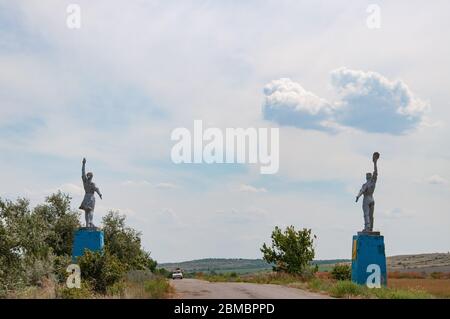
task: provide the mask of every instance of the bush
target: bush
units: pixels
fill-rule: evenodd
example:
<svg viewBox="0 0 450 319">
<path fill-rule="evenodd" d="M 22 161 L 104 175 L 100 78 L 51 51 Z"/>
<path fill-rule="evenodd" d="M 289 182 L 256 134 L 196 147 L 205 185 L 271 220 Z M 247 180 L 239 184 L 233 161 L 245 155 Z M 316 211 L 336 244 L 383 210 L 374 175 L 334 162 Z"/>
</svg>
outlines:
<svg viewBox="0 0 450 319">
<path fill-rule="evenodd" d="M 58 288 L 56 292 L 56 297 L 60 299 L 85 299 L 92 298 L 94 295 L 89 284 L 89 283 L 84 282 L 81 284 L 81 288 L 69 288 L 65 286 L 62 286 Z"/>
<path fill-rule="evenodd" d="M 148 270 L 133 270 L 128 272 L 127 271 L 126 277 L 127 281 L 135 283 L 143 282 L 145 281 L 154 279 L 156 276 L 157 275 Z"/>
<path fill-rule="evenodd" d="M 155 279 L 147 281 L 144 285 L 145 289 L 146 292 L 150 294 L 150 298 L 155 299 L 160 299 L 164 297 L 169 292 L 171 287 L 167 280 L 167 279 L 160 277 L 156 277 Z"/>
<path fill-rule="evenodd" d="M 367 296 L 367 288 L 364 286 L 359 285 L 350 281 L 339 281 L 335 283 L 335 285 L 330 289 L 330 293 L 332 297 L 341 298 L 345 298 L 357 296 Z"/>
<path fill-rule="evenodd" d="M 302 274 L 313 259 L 315 255 L 313 244 L 313 242 L 316 236 L 311 234 L 311 229 L 305 229 L 298 231 L 295 230 L 294 226 L 288 226 L 284 232 L 277 226 L 271 234 L 272 242 L 271 248 L 264 243 L 261 249 L 260 249 L 263 254 L 263 259 L 270 264 L 275 264 L 272 270 L 296 274 Z"/>
<path fill-rule="evenodd" d="M 336 264 L 333 268 L 331 272 L 331 275 L 333 279 L 343 281 L 348 280 L 346 281 L 351 280 L 351 268 L 349 265 L 345 264 Z"/>
<path fill-rule="evenodd" d="M 124 276 L 126 268 L 115 255 L 110 254 L 107 250 L 103 253 L 99 252 L 93 252 L 86 250 L 83 256 L 80 256 L 77 261 L 81 271 L 81 279 L 89 284 L 95 292 L 106 293 L 108 288 L 119 282 Z"/>
<path fill-rule="evenodd" d="M 115 255 L 119 260 L 125 266 L 127 270 L 147 270 L 155 271 L 157 263 L 150 257 L 150 253 L 141 248 L 141 234 L 133 229 L 125 226 L 125 216 L 121 215 L 117 212 L 109 212 L 102 220 L 105 244 L 105 250 L 109 252 L 111 255 Z"/>
<path fill-rule="evenodd" d="M 55 265 L 53 263 L 56 257 L 70 255 L 73 231 L 78 227 L 78 213 L 70 210 L 70 196 L 59 192 L 46 198 L 45 203 L 34 208 L 30 209 L 28 200 L 21 198 L 14 201 L 0 199 L 0 295 L 5 295 L 16 290 L 21 290 L 30 285 L 41 285 L 42 280 L 51 276 Z"/>
</svg>

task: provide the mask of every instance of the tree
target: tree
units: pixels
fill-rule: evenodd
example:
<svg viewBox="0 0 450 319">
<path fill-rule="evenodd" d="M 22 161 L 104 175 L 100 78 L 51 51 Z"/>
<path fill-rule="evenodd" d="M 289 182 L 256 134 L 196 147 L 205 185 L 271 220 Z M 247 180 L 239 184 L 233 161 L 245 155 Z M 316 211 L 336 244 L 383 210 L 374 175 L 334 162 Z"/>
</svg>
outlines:
<svg viewBox="0 0 450 319">
<path fill-rule="evenodd" d="M 99 252 L 94 252 L 87 250 L 84 254 L 77 259 L 77 262 L 80 267 L 83 280 L 87 281 L 94 291 L 102 293 L 106 292 L 107 288 L 112 286 L 123 278 L 126 270 L 126 266 L 115 255 L 111 254 L 107 251 L 103 253 Z"/>
<path fill-rule="evenodd" d="M 263 254 L 263 259 L 269 263 L 274 264 L 273 269 L 275 271 L 281 271 L 296 274 L 303 274 L 307 267 L 314 258 L 315 254 L 313 243 L 316 236 L 311 234 L 311 229 L 305 229 L 298 231 L 295 230 L 294 226 L 287 227 L 284 233 L 277 225 L 271 235 L 272 241 L 272 246 L 268 247 L 265 242 L 260 250 Z"/>
<path fill-rule="evenodd" d="M 125 216 L 111 210 L 102 220 L 105 243 L 105 250 L 118 258 L 118 260 L 127 266 L 127 270 L 143 270 L 147 269 L 154 271 L 157 263 L 150 257 L 150 253 L 141 248 L 141 233 L 129 227 L 125 227 Z"/>
</svg>

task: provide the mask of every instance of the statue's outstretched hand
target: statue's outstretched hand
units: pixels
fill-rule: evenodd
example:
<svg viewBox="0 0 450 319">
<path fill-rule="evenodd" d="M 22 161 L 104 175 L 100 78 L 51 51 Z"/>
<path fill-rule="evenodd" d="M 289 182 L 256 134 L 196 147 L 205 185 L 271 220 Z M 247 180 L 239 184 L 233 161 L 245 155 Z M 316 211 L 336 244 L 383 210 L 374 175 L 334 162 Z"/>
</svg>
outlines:
<svg viewBox="0 0 450 319">
<path fill-rule="evenodd" d="M 82 163 L 85 164 L 86 162 L 86 158 L 83 158 Z"/>
<path fill-rule="evenodd" d="M 377 162 L 380 157 L 380 153 L 376 152 L 373 153 L 373 158 L 372 158 L 374 163 Z"/>
<path fill-rule="evenodd" d="M 356 197 L 356 201 L 354 202 L 358 202 L 359 198 L 360 197 Z"/>
</svg>

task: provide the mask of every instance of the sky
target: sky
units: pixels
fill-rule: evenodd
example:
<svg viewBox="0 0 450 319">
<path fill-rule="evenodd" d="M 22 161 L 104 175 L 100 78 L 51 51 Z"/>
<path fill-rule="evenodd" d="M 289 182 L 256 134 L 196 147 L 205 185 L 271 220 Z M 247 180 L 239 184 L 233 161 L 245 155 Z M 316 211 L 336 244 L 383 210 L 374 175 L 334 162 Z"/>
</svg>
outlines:
<svg viewBox="0 0 450 319">
<path fill-rule="evenodd" d="M 355 197 L 372 166 L 371 158 L 374 151 L 380 152 L 379 175 L 375 197 L 375 228 L 385 235 L 386 255 L 450 251 L 450 106 L 449 1 L 200 1 L 24 0 L 14 1 L 0 0 L 0 189 L 0 198 L 27 197 L 34 206 L 59 189 L 73 198 L 72 207 L 76 209 L 82 201 L 81 160 L 87 157 L 87 170 L 94 172 L 94 180 L 103 194 L 103 200 L 98 199 L 93 221 L 98 225 L 107 211 L 114 210 L 126 215 L 128 224 L 142 233 L 142 244 L 159 263 L 214 257 L 261 258 L 260 248 L 276 225 L 311 228 L 316 237 L 316 259 L 350 258 L 352 235 L 363 228 L 362 203 L 355 203 Z M 226 128 L 280 128 L 280 165 L 277 174 L 263 175 L 256 164 L 174 164 L 171 159 L 171 131 L 182 126 L 193 131 L 194 120 L 202 120 L 205 127 Z M 75 2 L 80 8 L 80 28 L 69 28 L 67 7 Z M 374 16 L 370 4 L 377 4 L 377 28 L 367 21 Z"/>
</svg>

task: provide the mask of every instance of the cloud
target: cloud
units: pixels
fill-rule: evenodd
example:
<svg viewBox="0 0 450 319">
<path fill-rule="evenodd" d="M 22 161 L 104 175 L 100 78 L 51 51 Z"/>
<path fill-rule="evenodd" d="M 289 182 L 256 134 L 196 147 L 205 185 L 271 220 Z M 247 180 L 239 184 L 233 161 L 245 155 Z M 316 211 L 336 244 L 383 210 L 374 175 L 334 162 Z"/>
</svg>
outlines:
<svg viewBox="0 0 450 319">
<path fill-rule="evenodd" d="M 147 181 L 143 180 L 141 181 L 137 181 L 129 180 L 122 183 L 123 186 L 136 187 L 150 186 L 151 184 Z"/>
<path fill-rule="evenodd" d="M 218 218 L 221 222 L 225 223 L 242 225 L 247 224 L 253 224 L 260 223 L 266 220 L 268 216 L 268 212 L 264 209 L 256 207 L 250 207 L 246 209 L 237 209 L 233 208 L 229 210 L 223 211 L 217 211 L 213 218 Z"/>
<path fill-rule="evenodd" d="M 174 189 L 179 188 L 179 186 L 173 183 L 166 182 L 162 182 L 154 184 L 151 183 L 145 180 L 137 181 L 133 180 L 129 180 L 122 183 L 123 186 L 132 187 L 153 187 L 157 189 Z"/>
<path fill-rule="evenodd" d="M 398 219 L 402 218 L 402 219 L 411 217 L 411 215 L 403 210 L 403 209 L 396 207 L 382 212 L 382 217 L 386 219 Z"/>
<path fill-rule="evenodd" d="M 179 214 L 176 214 L 172 208 L 165 208 L 161 210 L 156 212 L 156 214 L 155 218 L 157 223 L 161 225 L 167 226 L 170 225 L 175 227 L 179 227 L 182 226 L 182 223 L 178 215 Z"/>
<path fill-rule="evenodd" d="M 427 180 L 428 183 L 434 185 L 444 185 L 448 184 L 448 180 L 447 180 L 439 175 L 435 174 L 435 175 L 430 176 Z"/>
<path fill-rule="evenodd" d="M 282 79 L 272 81 L 264 87 L 265 98 L 263 108 L 264 118 L 275 122 L 281 125 L 286 125 L 300 127 L 310 129 L 319 129 L 324 128 L 322 122 L 330 116 L 331 110 L 331 106 L 327 101 L 304 89 L 300 84 L 295 82 L 288 78 L 280 78 Z"/>
<path fill-rule="evenodd" d="M 330 103 L 314 94 L 305 90 L 300 84 L 285 78 L 273 81 L 264 88 L 265 98 L 263 108 L 264 119 L 276 122 L 281 125 L 293 126 L 306 129 L 312 129 L 324 131 L 334 131 L 348 127 L 371 133 L 386 133 L 395 135 L 404 134 L 418 127 L 423 121 L 425 113 L 430 109 L 429 104 L 421 100 L 414 95 L 405 83 L 400 80 L 390 80 L 375 72 L 340 68 L 331 72 L 331 83 L 339 95 L 338 99 L 334 103 Z"/>
<path fill-rule="evenodd" d="M 174 189 L 178 188 L 178 185 L 171 183 L 166 182 L 162 182 L 157 184 L 156 183 L 155 188 L 162 189 Z"/>
<path fill-rule="evenodd" d="M 345 68 L 340 68 L 331 72 L 331 81 L 333 85 L 340 94 L 339 108 L 335 115 L 336 121 L 343 125 L 352 127 L 369 132 L 397 134 L 403 134 L 415 128 L 421 123 L 424 113 L 429 109 L 429 105 L 425 102 L 415 97 L 406 84 L 400 80 L 392 81 L 375 72 L 366 72 L 358 70 L 353 70 Z"/>
<path fill-rule="evenodd" d="M 241 184 L 237 190 L 240 192 L 244 192 L 259 193 L 266 193 L 267 191 L 267 189 L 262 187 L 260 188 L 255 187 L 251 185 L 245 184 Z"/>
</svg>

